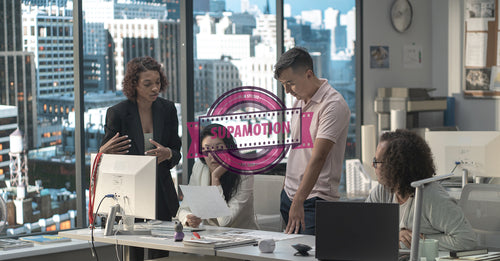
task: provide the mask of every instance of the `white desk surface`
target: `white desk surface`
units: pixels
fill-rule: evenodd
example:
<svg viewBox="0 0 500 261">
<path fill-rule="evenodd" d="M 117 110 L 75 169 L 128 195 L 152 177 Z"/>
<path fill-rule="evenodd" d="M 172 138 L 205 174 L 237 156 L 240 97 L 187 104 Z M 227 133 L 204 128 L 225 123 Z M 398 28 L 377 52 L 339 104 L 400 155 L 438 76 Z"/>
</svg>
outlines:
<svg viewBox="0 0 500 261">
<path fill-rule="evenodd" d="M 293 260 L 301 261 L 316 260 L 315 255 L 314 249 L 315 243 L 315 236 L 307 235 L 303 235 L 303 236 L 296 238 L 284 240 L 276 241 L 276 247 L 273 253 L 260 253 L 258 246 L 247 246 L 227 248 L 217 250 L 216 255 L 221 257 L 225 257 L 248 260 L 268 261 L 273 260 L 287 260 L 295 261 Z M 291 245 L 298 243 L 305 244 L 314 248 L 309 252 L 309 256 L 293 256 L 297 252 Z"/>
<path fill-rule="evenodd" d="M 211 249 L 205 249 L 198 247 L 187 247 L 183 245 L 183 242 L 175 242 L 173 238 L 155 238 L 151 236 L 143 235 L 119 235 L 103 236 L 104 231 L 100 229 L 94 229 L 94 241 L 97 242 L 115 244 L 121 245 L 164 250 L 170 251 L 213 256 L 215 255 L 215 250 Z M 87 228 L 68 231 L 60 231 L 58 235 L 75 239 L 91 241 L 91 231 Z M 186 237 L 191 237 L 190 233 L 186 232 Z M 174 232 L 172 230 L 172 237 Z"/>
<path fill-rule="evenodd" d="M 176 252 L 213 256 L 225 256 L 239 259 L 256 260 L 315 260 L 313 251 L 310 251 L 310 257 L 294 256 L 296 250 L 291 247 L 292 244 L 301 243 L 314 247 L 315 241 L 315 236 L 300 236 L 296 238 L 281 240 L 276 242 L 276 248 L 273 254 L 266 254 L 260 253 L 258 246 L 254 246 L 232 247 L 214 250 L 197 247 L 188 247 L 184 246 L 183 242 L 175 242 L 173 238 L 155 238 L 151 236 L 143 235 L 120 235 L 104 236 L 101 228 L 94 230 L 94 241 L 97 242 L 130 246 L 166 250 Z M 59 232 L 59 235 L 75 239 L 91 241 L 90 229 L 85 228 L 76 230 L 64 231 Z M 231 228 L 205 226 L 206 230 L 198 232 L 201 236 L 213 233 L 219 233 L 230 230 L 235 230 Z M 185 238 L 191 238 L 192 236 L 190 232 L 185 232 Z M 274 232 L 280 235 L 283 234 L 279 232 Z M 174 231 L 168 232 L 173 235 Z M 237 229 L 241 231 L 246 229 Z"/>
<path fill-rule="evenodd" d="M 38 256 L 43 255 L 58 253 L 69 251 L 84 249 L 89 249 L 89 243 L 86 241 L 78 240 L 74 240 L 74 239 L 68 242 L 61 242 L 49 244 L 39 244 L 35 243 L 33 247 L 20 248 L 7 250 L 0 250 L 0 260 L 7 260 Z M 95 243 L 96 247 L 107 245 L 102 243 Z"/>
<path fill-rule="evenodd" d="M 276 241 L 276 247 L 273 253 L 260 253 L 258 246 L 251 245 L 236 247 L 231 247 L 214 250 L 197 247 L 185 247 L 182 242 L 176 242 L 171 238 L 154 238 L 150 236 L 140 235 L 120 235 L 104 236 L 101 228 L 94 230 L 94 238 L 95 242 L 114 244 L 147 248 L 166 250 L 176 252 L 195 254 L 200 255 L 215 256 L 247 260 L 263 261 L 278 260 L 304 261 L 315 260 L 315 236 L 303 235 L 295 238 Z M 69 251 L 73 244 L 75 244 L 74 249 L 89 247 L 89 243 L 81 241 L 79 240 L 91 241 L 90 229 L 89 228 L 67 231 L 60 231 L 58 235 L 76 239 L 71 242 L 53 244 L 52 252 L 50 246 L 45 245 L 41 246 L 35 246 L 35 248 L 40 248 L 39 254 L 48 254 L 54 252 L 60 252 L 61 247 Z M 297 243 L 301 243 L 313 247 L 308 256 L 293 256 L 297 251 L 290 246 Z M 25 252 L 26 248 L 21 248 L 7 251 L 3 251 L 11 255 L 0 255 L 0 260 L 5 260 L 22 257 L 14 254 Z M 213 233 L 218 233 L 229 230 L 233 230 L 233 228 L 227 228 L 206 226 L 206 231 L 199 232 L 201 235 Z M 440 251 L 439 256 L 448 256 L 449 253 Z M 191 238 L 191 233 L 185 231 L 185 238 Z"/>
</svg>

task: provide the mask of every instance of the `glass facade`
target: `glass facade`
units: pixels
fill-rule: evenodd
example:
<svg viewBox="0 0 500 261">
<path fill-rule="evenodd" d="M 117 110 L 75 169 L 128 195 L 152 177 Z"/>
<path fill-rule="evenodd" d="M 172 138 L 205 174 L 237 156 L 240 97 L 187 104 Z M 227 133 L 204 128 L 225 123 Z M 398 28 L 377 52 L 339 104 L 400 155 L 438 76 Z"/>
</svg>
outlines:
<svg viewBox="0 0 500 261">
<path fill-rule="evenodd" d="M 257 86 L 279 96 L 283 93 L 282 86 L 273 77 L 280 43 L 287 50 L 295 46 L 304 46 L 313 55 L 316 75 L 329 80 L 330 84 L 342 94 L 351 108 L 352 116 L 346 151 L 346 160 L 355 156 L 356 79 L 354 42 L 356 33 L 355 1 L 347 1 L 338 7 L 317 2 L 305 4 L 299 0 L 272 1 L 193 1 L 193 21 L 186 22 L 193 28 L 193 62 L 193 73 L 181 70 L 181 4 L 178 0 L 156 1 L 127 1 L 83 0 L 83 46 L 73 46 L 73 1 L 17 1 L 3 0 L 0 4 L 0 20 L 9 26 L 0 26 L 0 50 L 8 53 L 0 56 L 0 105 L 16 106 L 17 118 L 0 118 L 0 126 L 16 123 L 24 133 L 28 172 L 26 180 L 30 197 L 18 199 L 13 191 L 0 190 L 7 201 L 30 200 L 35 203 L 31 212 L 21 220 L 9 220 L 9 229 L 3 232 L 22 234 L 68 228 L 68 219 L 33 232 L 24 225 L 43 219 L 49 220 L 55 215 L 73 213 L 77 208 L 76 189 L 88 189 L 91 154 L 98 151 L 104 135 L 106 109 L 126 99 L 122 92 L 122 83 L 128 61 L 138 56 L 151 56 L 162 64 L 170 86 L 161 96 L 175 103 L 178 111 L 180 136 L 187 123 L 181 116 L 181 88 L 191 88 L 194 94 L 192 106 L 195 119 L 204 115 L 217 98 L 226 92 L 241 86 Z M 83 49 L 82 73 L 83 85 L 75 89 L 74 50 Z M 77 158 L 76 131 L 82 125 L 84 129 L 84 159 Z M 81 106 L 84 118 L 77 122 L 78 105 L 75 106 L 75 91 L 82 93 L 85 102 Z M 8 161 L 9 142 L 0 139 L 0 163 Z M 0 167 L 0 178 L 8 182 L 13 176 L 8 167 Z M 281 15 L 276 13 L 276 4 L 283 4 L 283 31 L 277 29 Z M 175 181 L 183 170 L 180 163 L 171 173 Z M 85 171 L 79 174 L 74 163 L 84 160 Z M 182 76 L 192 77 L 193 86 L 183 86 Z M 292 107 L 292 97 L 286 94 L 284 101 L 287 107 Z M 84 188 L 76 188 L 76 179 L 82 177 Z M 0 135 L 4 137 L 13 132 L 10 128 Z M 181 161 L 188 160 L 184 155 Z M 96 10 L 95 5 L 103 7 Z M 16 54 L 7 52 L 16 50 Z M 284 39 L 282 44 L 277 39 Z"/>
</svg>

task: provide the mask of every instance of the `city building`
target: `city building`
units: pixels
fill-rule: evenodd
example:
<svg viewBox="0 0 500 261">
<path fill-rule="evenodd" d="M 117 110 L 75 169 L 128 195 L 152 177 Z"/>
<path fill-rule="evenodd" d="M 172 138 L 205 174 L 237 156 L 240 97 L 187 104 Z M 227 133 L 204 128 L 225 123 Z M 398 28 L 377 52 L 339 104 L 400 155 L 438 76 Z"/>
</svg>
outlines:
<svg viewBox="0 0 500 261">
<path fill-rule="evenodd" d="M 230 57 L 233 59 L 240 59 L 250 57 L 253 52 L 253 47 L 250 34 L 234 34 L 233 24 L 229 17 L 230 13 L 224 13 L 224 17 L 220 19 L 212 18 L 208 13 L 201 16 L 196 16 L 196 21 L 199 31 L 196 35 L 196 39 L 195 44 L 197 52 L 196 53 L 196 58 L 201 60 L 212 59 L 219 59 L 224 56 Z"/>
<path fill-rule="evenodd" d="M 123 80 L 126 68 L 126 63 L 133 58 L 147 55 L 152 57 L 162 64 L 165 73 L 169 82 L 169 86 L 162 97 L 176 102 L 180 102 L 180 73 L 178 69 L 180 60 L 180 26 L 179 22 L 168 20 L 138 19 L 128 20 L 116 19 L 105 22 L 105 28 L 109 32 L 112 42 L 108 42 L 108 46 L 112 46 L 113 60 L 116 76 L 115 75 L 116 90 L 122 90 L 121 84 Z"/>
<path fill-rule="evenodd" d="M 168 15 L 167 18 L 176 21 L 180 19 L 180 1 L 182 0 L 166 0 L 167 10 Z"/>
<path fill-rule="evenodd" d="M 194 69 L 194 95 L 195 113 L 201 114 L 205 114 L 207 110 L 219 96 L 233 88 L 241 86 L 242 82 L 239 78 L 239 73 L 238 69 L 231 61 L 228 57 L 224 57 L 218 60 L 203 60 L 199 59 L 194 61 L 195 68 Z"/>
<path fill-rule="evenodd" d="M 74 94 L 67 94 L 65 95 L 57 95 L 44 97 L 39 99 L 38 108 L 40 118 L 45 119 L 39 124 L 38 131 L 41 135 L 40 139 L 41 147 L 53 146 L 62 144 L 63 140 L 62 132 L 63 130 L 63 126 L 68 121 L 68 117 L 72 114 L 74 115 Z M 114 93 L 108 92 L 106 93 L 87 93 L 84 97 L 85 102 L 84 107 L 85 111 L 92 109 L 108 107 L 118 103 L 126 99 L 124 95 L 120 92 Z M 53 124 L 54 122 L 58 124 Z"/>
<path fill-rule="evenodd" d="M 117 19 L 150 19 L 163 20 L 167 19 L 167 7 L 165 3 L 161 1 L 155 1 L 139 0 L 135 1 L 127 0 L 87 0 L 82 2 L 82 8 L 84 12 L 84 26 L 83 30 L 84 38 L 84 79 L 85 91 L 95 92 L 102 91 L 114 91 L 117 87 L 117 82 L 121 87 L 121 82 L 116 81 L 115 64 L 113 60 L 113 45 L 109 40 L 110 38 L 108 30 L 105 29 L 105 22 Z M 179 8 L 179 0 L 169 0 L 168 5 L 175 5 Z M 96 9 L 95 6 L 101 7 Z"/>
<path fill-rule="evenodd" d="M 36 73 L 34 61 L 34 54 L 31 52 L 23 51 L 23 31 L 26 32 L 26 28 L 23 30 L 22 20 L 22 9 L 20 1 L 0 0 L 0 24 L 2 24 L 0 31 L 0 64 L 0 105 L 6 105 L 15 106 L 18 111 L 17 121 L 19 125 L 19 129 L 25 134 L 25 146 L 32 149 L 36 143 L 36 122 L 37 117 L 36 104 Z"/>
<path fill-rule="evenodd" d="M 52 2 L 48 1 L 45 2 L 53 5 L 42 5 L 37 1 L 32 1 L 28 4 L 23 6 L 23 39 L 24 51 L 28 51 L 34 53 L 34 61 L 37 72 L 35 79 L 36 83 L 37 97 L 72 93 L 74 88 L 73 59 L 73 28 L 72 5 L 64 6 L 57 5 L 57 1 Z"/>
<path fill-rule="evenodd" d="M 10 159 L 9 155 L 10 147 L 10 139 L 9 135 L 13 132 L 18 128 L 17 121 L 17 114 L 18 112 L 16 107 L 12 106 L 0 105 L 0 180 L 4 179 L 5 175 L 9 173 L 9 165 Z"/>
<path fill-rule="evenodd" d="M 86 152 L 90 153 L 94 153 L 98 152 L 101 142 L 105 132 L 104 128 L 107 106 L 102 108 L 98 108 L 86 110 L 84 114 L 85 133 L 85 137 L 84 141 L 86 150 Z M 63 141 L 62 143 L 63 151 L 71 155 L 74 155 L 75 149 L 75 113 L 71 111 L 67 121 L 64 122 L 63 127 Z"/>
</svg>

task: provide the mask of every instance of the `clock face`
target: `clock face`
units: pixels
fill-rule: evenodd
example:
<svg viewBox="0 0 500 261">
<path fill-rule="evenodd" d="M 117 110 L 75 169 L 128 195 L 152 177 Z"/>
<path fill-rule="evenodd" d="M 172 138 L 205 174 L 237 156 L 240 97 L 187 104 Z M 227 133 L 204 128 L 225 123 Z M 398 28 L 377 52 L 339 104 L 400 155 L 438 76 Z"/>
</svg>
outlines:
<svg viewBox="0 0 500 261">
<path fill-rule="evenodd" d="M 412 20 L 413 12 L 411 4 L 406 0 L 395 0 L 392 6 L 391 11 L 391 20 L 394 27 L 398 32 L 403 32 L 407 30 L 411 24 Z"/>
</svg>

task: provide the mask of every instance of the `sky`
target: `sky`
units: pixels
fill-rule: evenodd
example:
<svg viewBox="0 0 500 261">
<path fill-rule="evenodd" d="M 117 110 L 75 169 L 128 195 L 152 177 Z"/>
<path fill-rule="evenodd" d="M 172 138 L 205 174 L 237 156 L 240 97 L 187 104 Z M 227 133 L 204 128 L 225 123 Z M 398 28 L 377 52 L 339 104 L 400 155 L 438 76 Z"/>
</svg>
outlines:
<svg viewBox="0 0 500 261">
<path fill-rule="evenodd" d="M 303 0 L 284 0 L 284 4 L 291 4 L 292 10 L 292 15 L 298 15 L 301 11 L 306 10 L 320 9 L 323 10 L 329 7 L 339 10 L 344 14 L 353 8 L 355 4 L 355 0 L 317 0 L 313 1 Z M 240 3 L 242 2 L 239 0 L 226 0 L 226 9 L 235 12 L 240 12 L 241 10 Z M 266 0 L 250 0 L 250 5 L 257 5 L 262 11 L 266 4 Z M 269 0 L 270 5 L 271 13 L 276 13 L 276 0 Z"/>
</svg>

